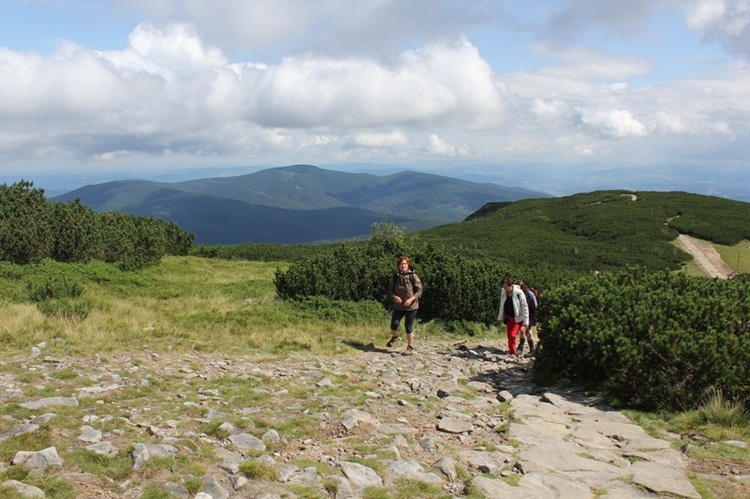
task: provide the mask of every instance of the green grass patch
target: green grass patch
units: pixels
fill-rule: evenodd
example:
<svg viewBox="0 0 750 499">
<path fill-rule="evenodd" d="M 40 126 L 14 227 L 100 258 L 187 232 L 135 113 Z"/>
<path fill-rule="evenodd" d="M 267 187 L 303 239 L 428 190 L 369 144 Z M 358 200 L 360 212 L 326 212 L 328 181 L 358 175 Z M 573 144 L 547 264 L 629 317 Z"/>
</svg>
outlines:
<svg viewBox="0 0 750 499">
<path fill-rule="evenodd" d="M 116 481 L 123 480 L 129 475 L 132 470 L 132 460 L 130 456 L 123 452 L 111 457 L 102 455 L 86 450 L 81 449 L 67 453 L 65 457 L 65 462 L 67 466 L 79 469 L 84 472 L 99 476 L 105 476 Z"/>
<path fill-rule="evenodd" d="M 267 480 L 274 481 L 278 480 L 278 472 L 274 466 L 256 459 L 244 461 L 238 466 L 240 470 L 249 480 Z"/>
<path fill-rule="evenodd" d="M 736 244 L 729 246 L 730 245 L 714 244 L 714 245 L 724 261 L 733 269 L 738 272 L 744 274 L 750 273 L 750 240 L 745 239 Z"/>
</svg>

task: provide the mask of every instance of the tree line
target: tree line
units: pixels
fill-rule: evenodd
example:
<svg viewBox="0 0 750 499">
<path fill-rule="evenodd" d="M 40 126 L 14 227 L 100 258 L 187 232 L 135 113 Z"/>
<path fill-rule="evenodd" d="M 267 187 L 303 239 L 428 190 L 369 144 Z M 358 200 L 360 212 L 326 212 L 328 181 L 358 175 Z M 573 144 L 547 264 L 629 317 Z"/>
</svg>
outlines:
<svg viewBox="0 0 750 499">
<path fill-rule="evenodd" d="M 18 264 L 34 263 L 46 259 L 69 263 L 84 262 L 94 259 L 117 264 L 124 269 L 135 269 L 158 263 L 164 254 L 185 255 L 191 249 L 195 238 L 194 234 L 183 230 L 175 223 L 133 214 L 109 212 L 97 213 L 77 200 L 70 202 L 54 202 L 46 199 L 43 189 L 35 188 L 32 182 L 22 180 L 10 186 L 4 184 L 0 185 L 0 260 Z"/>
</svg>

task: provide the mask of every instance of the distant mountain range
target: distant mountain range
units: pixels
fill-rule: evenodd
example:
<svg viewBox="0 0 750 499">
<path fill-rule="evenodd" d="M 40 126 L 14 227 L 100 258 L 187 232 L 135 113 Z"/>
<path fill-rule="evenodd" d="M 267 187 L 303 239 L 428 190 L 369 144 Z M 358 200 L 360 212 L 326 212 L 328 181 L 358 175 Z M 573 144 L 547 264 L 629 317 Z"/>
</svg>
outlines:
<svg viewBox="0 0 750 499">
<path fill-rule="evenodd" d="M 242 176 L 209 178 L 172 183 L 143 180 L 121 180 L 85 186 L 53 198 L 54 201 L 72 201 L 78 198 L 96 211 L 122 211 L 176 222 L 181 228 L 196 233 L 196 244 L 278 243 L 287 244 L 301 244 L 357 238 L 369 234 L 372 223 L 387 221 L 403 226 L 410 230 L 419 230 L 463 220 L 486 203 L 550 196 L 541 192 L 486 183 L 478 183 L 434 174 L 405 171 L 383 176 L 365 173 L 351 173 L 322 169 L 308 164 L 271 168 Z"/>
</svg>

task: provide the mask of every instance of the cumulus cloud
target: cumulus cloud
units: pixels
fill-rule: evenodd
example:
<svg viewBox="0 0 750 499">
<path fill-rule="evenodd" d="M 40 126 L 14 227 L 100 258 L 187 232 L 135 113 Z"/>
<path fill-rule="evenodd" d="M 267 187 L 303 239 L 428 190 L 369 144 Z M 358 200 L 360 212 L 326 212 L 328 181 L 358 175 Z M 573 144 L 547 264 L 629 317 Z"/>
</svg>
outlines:
<svg viewBox="0 0 750 499">
<path fill-rule="evenodd" d="M 372 148 L 385 148 L 402 147 L 408 145 L 409 141 L 408 137 L 402 132 L 398 130 L 394 130 L 387 133 L 378 133 L 366 132 L 353 134 L 352 141 L 352 145 L 357 147 Z"/>
<path fill-rule="evenodd" d="M 99 136 L 98 148 L 106 148 L 111 140 L 100 140 L 106 131 L 126 137 L 137 136 L 147 150 L 157 147 L 200 151 L 221 150 L 221 143 L 209 144 L 220 132 L 225 141 L 259 129 L 322 129 L 344 133 L 364 127 L 391 127 L 404 124 L 416 129 L 444 121 L 460 127 L 485 127 L 502 120 L 507 100 L 489 65 L 481 57 L 476 48 L 464 39 L 403 52 L 389 64 L 363 57 L 343 59 L 309 56 L 284 58 L 278 65 L 252 64 L 230 64 L 218 49 L 205 46 L 187 25 L 178 24 L 162 30 L 145 23 L 131 33 L 128 46 L 122 51 L 97 52 L 66 44 L 51 56 L 17 53 L 6 50 L 0 52 L 6 70 L 0 74 L 0 81 L 5 104 L 0 106 L 0 116 L 45 118 L 45 126 L 73 125 L 65 130 L 58 128 L 60 135 L 74 131 Z M 100 151 L 93 146 L 99 157 L 119 156 L 123 152 Z M 359 134 L 356 143 L 366 137 L 386 137 L 381 134 Z M 406 144 L 402 133 L 396 138 Z"/>
<path fill-rule="evenodd" d="M 63 41 L 53 53 L 22 52 L 0 47 L 0 159 L 39 158 L 125 162 L 138 158 L 195 158 L 199 161 L 272 163 L 405 159 L 469 156 L 492 160 L 531 158 L 556 162 L 569 158 L 630 158 L 635 140 L 644 156 L 674 139 L 728 149 L 747 140 L 750 109 L 750 69 L 744 60 L 712 62 L 710 75 L 645 84 L 657 64 L 649 55 L 626 55 L 582 42 L 593 30 L 604 36 L 632 36 L 658 7 L 681 5 L 689 27 L 738 51 L 747 32 L 747 0 L 634 1 L 616 5 L 598 0 L 571 0 L 542 5 L 550 9 L 540 22 L 524 24 L 505 2 L 462 2 L 455 0 L 319 0 L 262 0 L 247 2 L 195 0 L 183 1 L 126 2 L 151 18 L 131 30 L 123 49 L 102 51 Z M 502 18 L 503 28 L 523 30 L 548 28 L 526 47 L 535 63 L 502 72 L 487 59 L 494 49 L 496 58 L 512 57 L 512 49 L 473 42 L 470 31 Z M 672 154 L 689 156 L 687 147 Z"/>
<path fill-rule="evenodd" d="M 429 152 L 434 155 L 447 156 L 456 156 L 457 152 L 456 147 L 446 141 L 442 139 L 436 134 L 430 134 L 429 139 Z"/>
<path fill-rule="evenodd" d="M 750 0 L 691 0 L 685 8 L 687 25 L 698 32 L 707 40 L 717 40 L 729 51 L 746 57 L 750 56 Z"/>
<path fill-rule="evenodd" d="M 582 110 L 580 118 L 583 124 L 594 129 L 603 136 L 615 138 L 636 137 L 641 137 L 647 135 L 646 127 L 627 110 L 617 109 L 606 111 L 594 111 Z"/>
<path fill-rule="evenodd" d="M 460 37 L 470 26 L 483 25 L 501 17 L 504 12 L 499 2 L 458 2 L 454 0 L 339 0 L 257 0 L 250 2 L 240 2 L 233 0 L 192 0 L 188 2 L 174 2 L 167 0 L 122 1 L 123 8 L 134 9 L 164 25 L 179 20 L 195 26 L 201 38 L 228 51 L 268 55 L 280 52 L 295 55 L 310 52 L 330 56 L 345 57 L 353 55 L 387 55 L 415 43 L 421 45 L 443 39 Z"/>
</svg>

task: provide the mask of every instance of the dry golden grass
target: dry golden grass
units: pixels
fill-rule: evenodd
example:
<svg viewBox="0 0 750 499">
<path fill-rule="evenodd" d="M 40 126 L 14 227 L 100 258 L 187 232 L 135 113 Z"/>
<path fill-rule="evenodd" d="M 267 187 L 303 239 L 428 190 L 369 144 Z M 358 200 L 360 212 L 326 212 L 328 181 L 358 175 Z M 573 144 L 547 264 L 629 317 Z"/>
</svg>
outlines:
<svg viewBox="0 0 750 499">
<path fill-rule="evenodd" d="M 334 353 L 342 350 L 336 347 L 343 341 L 380 344 L 388 334 L 388 311 L 355 326 L 346 324 L 347 313 L 343 306 L 339 319 L 321 319 L 298 303 L 278 300 L 272 278 L 276 269 L 286 265 L 282 262 L 267 263 L 208 259 L 193 257 L 165 257 L 161 264 L 136 273 L 122 273 L 113 267 L 107 283 L 89 279 L 85 284 L 85 292 L 77 300 L 90 304 L 90 311 L 83 319 L 44 315 L 33 302 L 8 303 L 0 321 L 0 333 L 6 350 L 26 350 L 37 343 L 58 338 L 64 339 L 66 351 L 82 353 L 148 348 L 155 351 L 178 350 L 237 353 L 264 351 L 277 354 L 292 351 L 323 352 Z M 6 281 L 6 285 L 23 286 L 23 281 Z"/>
</svg>

